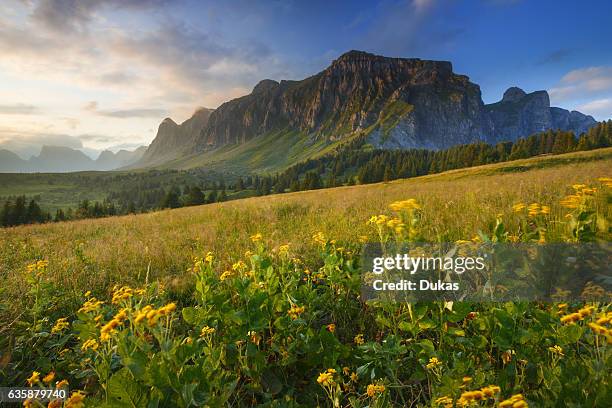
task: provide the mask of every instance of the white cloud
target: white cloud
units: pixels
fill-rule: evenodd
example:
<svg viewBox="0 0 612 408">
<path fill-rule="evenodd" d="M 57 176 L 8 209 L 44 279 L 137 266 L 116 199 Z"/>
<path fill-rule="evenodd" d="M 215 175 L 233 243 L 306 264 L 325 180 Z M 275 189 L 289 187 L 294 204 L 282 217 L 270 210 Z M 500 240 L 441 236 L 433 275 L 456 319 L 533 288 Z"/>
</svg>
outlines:
<svg viewBox="0 0 612 408">
<path fill-rule="evenodd" d="M 593 100 L 593 101 L 586 103 L 577 107 L 579 111 L 590 114 L 599 118 L 608 119 L 612 118 L 612 98 L 605 98 L 603 99 Z"/>
<path fill-rule="evenodd" d="M 575 98 L 581 98 L 590 97 L 598 95 L 600 96 L 605 93 L 612 93 L 612 67 L 602 66 L 594 66 L 573 70 L 564 75 L 558 85 L 549 90 L 552 101 L 559 102 Z"/>
</svg>

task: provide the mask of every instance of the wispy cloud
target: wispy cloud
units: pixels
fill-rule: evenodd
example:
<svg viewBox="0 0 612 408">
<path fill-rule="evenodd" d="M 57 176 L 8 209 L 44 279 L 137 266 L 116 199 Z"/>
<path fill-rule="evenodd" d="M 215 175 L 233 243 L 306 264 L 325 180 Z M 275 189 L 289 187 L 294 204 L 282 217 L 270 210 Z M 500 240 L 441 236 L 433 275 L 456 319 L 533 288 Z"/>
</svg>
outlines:
<svg viewBox="0 0 612 408">
<path fill-rule="evenodd" d="M 556 102 L 568 100 L 578 97 L 585 98 L 601 95 L 605 93 L 612 93 L 612 67 L 604 66 L 593 66 L 570 71 L 562 77 L 560 82 L 557 86 L 550 89 L 549 91 L 551 98 Z"/>
<path fill-rule="evenodd" d="M 612 118 L 612 98 L 605 98 L 592 101 L 581 105 L 577 107 L 578 110 L 584 112 L 588 112 L 593 115 L 604 119 L 608 119 Z"/>
<path fill-rule="evenodd" d="M 16 104 L 14 105 L 0 105 L 0 114 L 17 114 L 26 115 L 35 114 L 41 111 L 36 106 L 25 104 Z"/>
</svg>

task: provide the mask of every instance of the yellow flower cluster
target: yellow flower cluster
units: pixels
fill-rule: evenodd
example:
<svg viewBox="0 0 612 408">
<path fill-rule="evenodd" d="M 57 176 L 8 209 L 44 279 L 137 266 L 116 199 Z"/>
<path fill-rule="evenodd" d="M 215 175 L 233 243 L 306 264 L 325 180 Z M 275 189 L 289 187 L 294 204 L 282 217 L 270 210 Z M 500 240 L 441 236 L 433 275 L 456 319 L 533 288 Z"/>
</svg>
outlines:
<svg viewBox="0 0 612 408">
<path fill-rule="evenodd" d="M 115 289 L 114 290 L 112 298 L 112 303 L 115 304 L 119 304 L 121 301 L 126 300 L 132 297 L 134 293 L 133 289 L 128 286 L 122 286 L 122 287 Z"/>
<path fill-rule="evenodd" d="M 98 311 L 99 309 L 104 303 L 103 301 L 98 300 L 94 297 L 92 297 L 92 298 L 86 301 L 78 311 L 80 313 L 86 313 Z"/>
<path fill-rule="evenodd" d="M 336 370 L 332 368 L 328 368 L 325 372 L 319 374 L 318 378 L 317 379 L 317 383 L 325 387 L 332 386 L 335 384 L 334 377 L 333 379 L 335 372 L 336 374 Z"/>
<path fill-rule="evenodd" d="M 431 357 L 429 360 L 428 365 L 427 363 L 426 368 L 431 370 L 432 369 L 436 368 L 442 365 L 442 362 L 436 357 Z"/>
<path fill-rule="evenodd" d="M 501 408 L 527 408 L 528 406 L 527 402 L 524 399 L 523 395 L 521 394 L 517 394 L 510 397 L 510 398 L 500 402 L 498 406 Z"/>
<path fill-rule="evenodd" d="M 147 324 L 151 327 L 155 326 L 160 318 L 166 316 L 170 315 L 176 308 L 176 303 L 170 303 L 157 309 L 154 308 L 150 305 L 145 306 L 138 312 L 134 321 L 135 324 L 139 324 L 146 319 L 147 320 Z"/>
<path fill-rule="evenodd" d="M 390 217 L 389 216 L 382 214 L 377 216 L 378 215 L 371 216 L 367 223 L 370 224 L 375 224 L 379 226 L 385 226 L 390 219 Z"/>
<path fill-rule="evenodd" d="M 553 354 L 560 356 L 564 356 L 564 354 L 563 350 L 560 346 L 556 345 L 552 346 L 547 349 Z"/>
<path fill-rule="evenodd" d="M 231 278 L 234 274 L 234 272 L 232 271 L 226 270 L 219 276 L 220 281 L 224 281 L 227 279 Z"/>
<path fill-rule="evenodd" d="M 114 333 L 116 333 L 116 328 L 123 324 L 123 323 L 127 317 L 127 309 L 123 309 L 113 317 L 114 318 L 102 327 L 101 330 L 100 341 L 109 341 Z"/>
<path fill-rule="evenodd" d="M 531 218 L 535 217 L 539 215 L 546 215 L 550 214 L 550 207 L 548 206 L 539 204 L 534 202 L 528 205 L 522 203 L 518 203 L 512 206 L 512 210 L 516 213 L 522 212 L 525 209 L 527 209 L 528 216 Z"/>
<path fill-rule="evenodd" d="M 447 396 L 443 396 L 436 399 L 434 402 L 437 406 L 444 406 L 444 408 L 452 408 L 453 406 L 453 399 Z"/>
<path fill-rule="evenodd" d="M 206 337 L 211 335 L 215 333 L 216 331 L 216 329 L 208 326 L 204 326 L 201 330 L 201 332 L 200 336 L 202 337 Z"/>
<path fill-rule="evenodd" d="M 290 317 L 295 320 L 296 319 L 305 311 L 305 307 L 303 306 L 297 307 L 299 306 L 293 305 L 292 305 L 288 312 L 287 312 Z"/>
<path fill-rule="evenodd" d="M 403 210 L 411 211 L 413 210 L 417 210 L 421 208 L 420 206 L 415 199 L 411 198 L 403 201 L 397 201 L 390 204 L 389 207 L 392 211 L 399 212 Z"/>
<path fill-rule="evenodd" d="M 317 244 L 321 246 L 325 246 L 327 244 L 327 240 L 323 232 L 318 232 L 312 236 L 313 241 Z"/>
<path fill-rule="evenodd" d="M 358 345 L 360 345 L 364 344 L 364 335 L 362 334 L 357 334 L 354 338 L 354 343 Z"/>
<path fill-rule="evenodd" d="M 85 406 L 83 402 L 85 398 L 85 394 L 81 391 L 77 391 L 73 393 L 72 394 L 65 404 L 65 408 L 82 408 Z"/>
<path fill-rule="evenodd" d="M 370 398 L 374 397 L 378 394 L 383 394 L 386 388 L 383 384 L 369 384 L 367 387 L 367 394 Z"/>
<path fill-rule="evenodd" d="M 99 344 L 95 339 L 89 339 L 85 341 L 81 347 L 81 348 L 82 351 L 86 351 L 90 349 L 94 351 L 98 350 Z"/>
<path fill-rule="evenodd" d="M 46 260 L 40 260 L 36 262 L 28 265 L 27 264 L 27 269 L 28 273 L 31 273 L 36 272 L 37 277 L 38 276 L 45 272 L 48 266 L 49 262 Z"/>
<path fill-rule="evenodd" d="M 488 399 L 494 399 L 501 391 L 500 387 L 493 385 L 489 385 L 478 390 L 468 391 L 462 393 L 460 397 L 457 401 L 457 406 L 461 407 L 468 406 L 474 402 L 481 401 Z"/>
<path fill-rule="evenodd" d="M 285 245 L 281 245 L 278 249 L 279 254 L 287 255 L 289 251 L 289 244 L 283 244 Z"/>
<path fill-rule="evenodd" d="M 563 316 L 560 319 L 561 323 L 566 324 L 571 324 L 584 319 L 586 317 L 591 315 L 596 308 L 593 306 L 587 305 L 576 312 Z"/>
<path fill-rule="evenodd" d="M 232 270 L 235 271 L 244 270 L 247 266 L 245 262 L 241 260 L 240 260 L 232 265 Z"/>
<path fill-rule="evenodd" d="M 251 236 L 250 237 L 251 241 L 254 243 L 261 242 L 263 238 L 262 234 L 260 233 L 258 233 Z"/>
<path fill-rule="evenodd" d="M 66 379 L 59 381 L 56 384 L 56 388 L 59 389 L 66 387 L 70 384 L 69 383 Z"/>
<path fill-rule="evenodd" d="M 55 372 L 51 371 L 44 377 L 42 381 L 46 384 L 50 384 L 55 378 Z"/>
<path fill-rule="evenodd" d="M 608 328 L 603 325 L 608 324 L 612 324 L 612 312 L 608 312 L 606 313 L 602 313 L 595 322 L 588 323 L 589 328 L 595 333 L 599 335 L 605 336 L 608 344 L 612 344 L 612 328 Z"/>
<path fill-rule="evenodd" d="M 572 186 L 575 191 L 574 194 L 567 195 L 560 203 L 564 207 L 572 209 L 576 209 L 582 206 L 591 196 L 597 192 L 597 188 L 591 188 L 584 184 L 576 184 Z"/>
<path fill-rule="evenodd" d="M 602 178 L 598 178 L 598 182 L 599 181 L 605 185 L 609 188 L 612 188 L 612 178 L 606 177 L 600 177 Z"/>
<path fill-rule="evenodd" d="M 67 318 L 59 318 L 56 322 L 51 331 L 53 333 L 60 333 L 62 332 L 70 326 L 70 324 L 67 320 Z"/>
<path fill-rule="evenodd" d="M 207 252 L 207 253 L 204 259 L 209 264 L 213 262 L 214 258 L 214 254 L 211 252 Z"/>
<path fill-rule="evenodd" d="M 326 328 L 329 332 L 334 333 L 336 329 L 336 325 L 332 323 L 326 326 Z"/>
</svg>

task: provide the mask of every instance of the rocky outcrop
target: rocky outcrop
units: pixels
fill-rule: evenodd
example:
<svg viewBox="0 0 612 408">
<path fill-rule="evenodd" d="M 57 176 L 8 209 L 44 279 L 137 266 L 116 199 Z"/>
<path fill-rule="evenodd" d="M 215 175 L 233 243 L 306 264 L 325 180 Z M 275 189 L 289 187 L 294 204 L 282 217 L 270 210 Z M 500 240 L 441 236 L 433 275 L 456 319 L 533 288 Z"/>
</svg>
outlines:
<svg viewBox="0 0 612 408">
<path fill-rule="evenodd" d="M 200 108 L 194 113 L 192 117 L 179 125 L 170 118 L 165 118 L 159 126 L 155 139 L 149 146 L 138 164 L 148 166 L 163 163 L 181 157 L 190 153 L 198 142 L 199 137 L 201 130 L 207 126 L 210 116 L 213 111 L 212 109 Z"/>
<path fill-rule="evenodd" d="M 567 110 L 550 106 L 550 99 L 547 91 L 538 91 L 527 94 L 521 88 L 511 87 L 504 94 L 502 100 L 496 103 L 484 105 L 492 124 L 492 130 L 490 142 L 495 142 L 505 140 L 515 140 L 520 137 L 525 137 L 533 134 L 551 129 L 572 130 L 578 135 L 597 123 L 593 118 L 575 111 L 571 113 Z"/>
<path fill-rule="evenodd" d="M 336 140 L 359 131 L 378 130 L 373 139 L 383 144 L 390 140 L 402 147 L 428 146 L 437 148 L 484 139 L 489 130 L 478 86 L 470 82 L 467 76 L 453 74 L 451 62 L 383 57 L 352 50 L 336 60 L 325 70 L 302 81 L 280 81 L 264 80 L 257 85 L 251 94 L 225 103 L 212 113 L 207 126 L 203 128 L 193 152 L 217 148 L 224 145 L 243 143 L 259 135 L 288 127 L 297 130 L 314 139 Z M 379 125 L 380 129 L 372 129 Z"/>
<path fill-rule="evenodd" d="M 357 51 L 351 51 L 337 58 L 329 67 L 315 75 L 300 81 L 277 81 L 266 79 L 257 84 L 251 93 L 223 104 L 214 111 L 206 110 L 180 125 L 167 118 L 160 126 L 157 136 L 147 151 L 142 162 L 146 165 L 158 164 L 187 155 L 195 155 L 229 145 L 239 145 L 263 135 L 271 135 L 279 131 L 291 131 L 301 135 L 307 145 L 317 142 L 330 142 L 350 137 L 360 133 L 366 135 L 370 143 L 379 148 L 421 148 L 440 149 L 455 145 L 480 141 L 493 143 L 503 140 L 512 140 L 550 129 L 574 130 L 577 134 L 583 132 L 595 123 L 592 117 L 551 107 L 548 94 L 543 90 L 528 94 L 517 87 L 509 88 L 498 103 L 483 105 L 479 86 L 471 82 L 467 76 L 455 74 L 450 62 L 384 57 Z"/>
<path fill-rule="evenodd" d="M 102 151 L 96 160 L 95 166 L 97 170 L 113 170 L 128 166 L 139 161 L 143 156 L 147 149 L 144 145 L 132 151 L 122 149 L 114 153 L 108 150 Z"/>
</svg>

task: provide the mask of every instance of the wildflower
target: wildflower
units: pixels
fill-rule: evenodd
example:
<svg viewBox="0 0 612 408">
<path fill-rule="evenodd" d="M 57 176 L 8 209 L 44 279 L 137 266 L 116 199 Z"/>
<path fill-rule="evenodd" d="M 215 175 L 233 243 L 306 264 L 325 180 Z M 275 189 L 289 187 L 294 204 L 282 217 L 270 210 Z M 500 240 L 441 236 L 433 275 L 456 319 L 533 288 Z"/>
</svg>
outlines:
<svg viewBox="0 0 612 408">
<path fill-rule="evenodd" d="M 350 380 L 354 382 L 357 382 L 358 380 L 358 375 L 354 372 L 353 371 L 350 375 Z"/>
<path fill-rule="evenodd" d="M 170 314 L 176 310 L 176 304 L 174 303 L 170 303 L 158 309 L 158 313 L 162 316 L 166 316 Z"/>
<path fill-rule="evenodd" d="M 513 213 L 514 212 L 516 213 L 522 211 L 527 206 L 523 203 L 518 203 L 512 206 Z"/>
<path fill-rule="evenodd" d="M 541 208 L 541 214 L 546 215 L 550 214 L 550 207 L 545 205 L 544 204 Z"/>
<path fill-rule="evenodd" d="M 185 337 L 181 343 L 183 345 L 188 344 L 186 345 L 191 345 L 193 343 L 193 339 L 190 337 L 186 337 L 186 339 Z"/>
<path fill-rule="evenodd" d="M 369 238 L 367 235 L 362 235 L 358 237 L 358 239 L 360 243 L 364 243 L 368 242 Z"/>
<path fill-rule="evenodd" d="M 129 299 L 133 296 L 133 289 L 128 286 L 124 286 L 117 289 L 113 292 L 112 301 L 113 304 L 118 304 L 123 301 Z"/>
<path fill-rule="evenodd" d="M 548 350 L 555 355 L 564 356 L 563 349 L 559 346 L 557 345 L 553 345 L 555 346 L 548 347 Z"/>
<path fill-rule="evenodd" d="M 221 275 L 219 279 L 221 280 L 219 281 L 224 281 L 229 278 L 233 276 L 233 272 L 229 271 L 224 271 Z"/>
<path fill-rule="evenodd" d="M 55 377 L 55 372 L 51 371 L 42 379 L 43 383 L 48 384 L 50 384 L 53 380 Z"/>
<path fill-rule="evenodd" d="M 317 379 L 317 382 L 323 386 L 330 386 L 334 384 L 335 383 L 333 379 L 333 373 L 325 372 L 321 373 L 320 373 Z"/>
<path fill-rule="evenodd" d="M 360 345 L 364 344 L 364 335 L 362 334 L 357 334 L 354 338 L 354 342 L 356 345 Z"/>
<path fill-rule="evenodd" d="M 329 332 L 334 333 L 336 329 L 336 325 L 332 323 L 330 325 L 329 323 L 326 327 Z"/>
<path fill-rule="evenodd" d="M 257 332 L 253 331 L 249 331 L 247 334 L 247 336 L 249 336 L 251 342 L 256 345 L 258 346 L 260 344 L 261 338 L 261 337 Z"/>
<path fill-rule="evenodd" d="M 288 312 L 287 312 L 290 317 L 294 320 L 298 318 L 305 310 L 305 307 L 303 306 L 297 307 L 299 306 L 294 305 L 293 304 Z"/>
<path fill-rule="evenodd" d="M 65 404 L 65 408 L 81 408 L 85 407 L 83 402 L 85 398 L 85 394 L 81 391 L 77 391 L 73 393 L 72 394 Z"/>
<path fill-rule="evenodd" d="M 61 408 L 63 403 L 64 402 L 60 399 L 55 399 L 48 402 L 47 408 Z"/>
<path fill-rule="evenodd" d="M 146 319 L 147 314 L 154 308 L 150 305 L 146 305 L 148 306 L 143 307 L 138 313 L 135 318 L 134 321 L 135 324 L 139 324 L 145 319 Z"/>
<path fill-rule="evenodd" d="M 464 384 L 467 384 L 471 382 L 472 381 L 472 377 L 466 376 L 464 376 L 462 380 Z"/>
<path fill-rule="evenodd" d="M 529 406 L 528 405 L 524 399 L 523 395 L 519 394 L 517 394 L 510 397 L 510 398 L 500 402 L 499 405 L 500 408 L 526 408 Z"/>
<path fill-rule="evenodd" d="M 591 329 L 594 332 L 601 335 L 605 335 L 608 334 L 608 329 L 605 327 L 596 323 L 588 323 L 588 325 Z"/>
<path fill-rule="evenodd" d="M 65 379 L 58 382 L 56 382 L 56 389 L 60 389 L 68 386 L 69 384 L 69 382 Z"/>
<path fill-rule="evenodd" d="M 94 339 L 89 339 L 85 341 L 81 347 L 82 352 L 83 351 L 86 351 L 90 349 L 94 351 L 96 351 L 97 350 L 99 346 L 98 342 Z"/>
<path fill-rule="evenodd" d="M 597 179 L 599 181 L 605 185 L 610 188 L 612 188 L 612 178 L 606 177 L 602 177 Z"/>
<path fill-rule="evenodd" d="M 204 326 L 201 330 L 201 335 L 199 336 L 203 337 L 211 335 L 215 333 L 216 329 L 208 326 Z"/>
<path fill-rule="evenodd" d="M 394 211 L 397 212 L 404 210 L 410 211 L 415 210 L 417 210 L 421 208 L 414 198 L 412 198 L 402 201 L 398 201 L 394 202 L 389 205 L 389 208 Z"/>
<path fill-rule="evenodd" d="M 533 203 L 528 206 L 528 216 L 530 217 L 534 217 L 538 215 L 540 211 L 540 204 L 536 203 Z"/>
<path fill-rule="evenodd" d="M 39 382 L 40 378 L 40 373 L 37 371 L 33 371 L 31 376 L 27 379 L 28 384 L 31 386 Z"/>
<path fill-rule="evenodd" d="M 427 363 L 426 368 L 431 370 L 432 369 L 436 368 L 442 365 L 442 362 L 436 357 L 431 357 L 429 360 L 428 365 Z"/>
<path fill-rule="evenodd" d="M 279 254 L 282 254 L 287 255 L 289 251 L 289 244 L 284 244 L 286 245 L 281 245 L 278 250 Z"/>
<path fill-rule="evenodd" d="M 80 313 L 87 313 L 96 311 L 105 303 L 102 301 L 100 301 L 93 297 L 92 298 L 85 302 L 82 307 L 77 311 Z"/>
<path fill-rule="evenodd" d="M 318 232 L 312 236 L 313 241 L 322 247 L 326 245 L 327 241 L 325 236 L 322 232 Z"/>
<path fill-rule="evenodd" d="M 440 406 L 441 405 L 452 407 L 453 401 L 453 399 L 447 396 L 443 396 L 438 398 L 434 401 L 436 405 Z"/>
<path fill-rule="evenodd" d="M 582 201 L 582 197 L 574 194 L 575 195 L 570 195 L 566 196 L 563 200 L 560 201 L 560 204 L 564 207 L 572 209 L 576 209 L 577 208 L 581 205 Z"/>
<path fill-rule="evenodd" d="M 91 295 L 91 291 L 87 290 L 89 291 L 87 291 L 84 293 L 84 297 L 87 298 Z"/>
<path fill-rule="evenodd" d="M 256 243 L 262 241 L 263 237 L 261 233 L 259 233 L 252 235 L 250 238 L 253 243 Z"/>
<path fill-rule="evenodd" d="M 59 318 L 56 322 L 51 332 L 54 333 L 60 333 L 69 327 L 71 325 L 67 322 L 67 318 Z"/>
<path fill-rule="evenodd" d="M 240 260 L 232 265 L 232 269 L 235 271 L 242 270 L 246 268 L 246 265 L 244 261 Z"/>
<path fill-rule="evenodd" d="M 381 384 L 369 384 L 367 387 L 367 395 L 372 398 L 378 394 L 382 394 L 385 390 L 385 386 Z"/>
<path fill-rule="evenodd" d="M 569 324 L 582 320 L 582 316 L 578 313 L 572 313 L 561 317 L 560 319 L 561 323 L 565 324 Z"/>
</svg>

